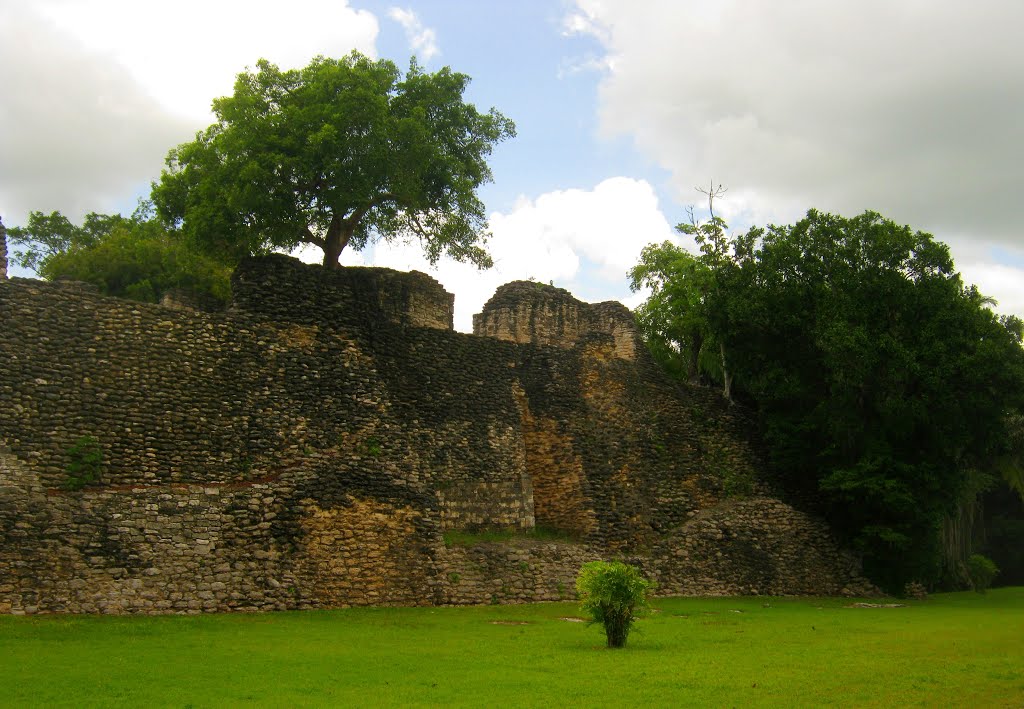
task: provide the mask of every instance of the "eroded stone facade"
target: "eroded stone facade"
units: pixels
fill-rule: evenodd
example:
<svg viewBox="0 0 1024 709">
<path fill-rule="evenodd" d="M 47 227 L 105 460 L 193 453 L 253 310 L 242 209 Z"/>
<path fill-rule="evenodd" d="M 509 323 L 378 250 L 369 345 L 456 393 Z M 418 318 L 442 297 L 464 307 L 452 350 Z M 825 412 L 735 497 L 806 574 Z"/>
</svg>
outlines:
<svg viewBox="0 0 1024 709">
<path fill-rule="evenodd" d="M 838 548 L 822 523 L 773 498 L 758 478 L 759 463 L 744 410 L 726 405 L 715 391 L 671 383 L 641 348 L 622 306 L 588 306 L 545 286 L 542 297 L 557 296 L 559 309 L 520 306 L 500 289 L 502 308 L 484 310 L 491 328 L 516 335 L 503 339 L 452 332 L 452 297 L 428 276 L 373 269 L 325 271 L 281 256 L 244 262 L 235 277 L 233 303 L 226 313 L 208 313 L 112 299 L 54 284 L 18 279 L 0 282 L 0 362 L 0 612 L 200 612 L 401 604 L 502 603 L 569 598 L 581 562 L 620 556 L 642 565 L 666 593 L 861 593 L 869 591 L 852 556 Z M 76 442 L 87 435 L 99 443 L 105 464 L 98 480 L 77 491 L 65 488 Z M 525 538 L 463 546 L 445 544 L 445 532 L 500 528 L 528 532 L 540 526 L 558 541 Z M 518 320 L 530 307 L 566 318 Z M 751 480 L 740 500 L 728 490 L 734 479 Z"/>
<path fill-rule="evenodd" d="M 8 257 L 6 237 L 6 229 L 0 220 L 0 280 L 4 280 L 8 278 Z"/>
<path fill-rule="evenodd" d="M 606 335 L 612 338 L 612 352 L 618 357 L 630 360 L 635 359 L 637 350 L 642 347 L 637 335 L 633 316 L 625 306 L 616 302 L 589 304 L 578 301 L 566 290 L 532 281 L 514 281 L 498 288 L 495 294 L 485 305 L 482 312 L 473 317 L 473 334 L 514 342 L 553 346 L 568 349 L 581 345 L 588 337 Z"/>
</svg>

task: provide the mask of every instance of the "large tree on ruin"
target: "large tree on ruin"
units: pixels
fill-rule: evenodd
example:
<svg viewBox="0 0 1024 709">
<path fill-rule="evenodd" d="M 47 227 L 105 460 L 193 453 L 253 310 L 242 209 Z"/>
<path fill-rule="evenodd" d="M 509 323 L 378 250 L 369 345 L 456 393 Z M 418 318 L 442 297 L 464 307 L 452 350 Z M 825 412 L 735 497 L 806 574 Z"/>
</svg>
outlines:
<svg viewBox="0 0 1024 709">
<path fill-rule="evenodd" d="M 492 261 L 483 247 L 487 237 L 485 210 L 476 190 L 493 177 L 486 160 L 495 144 L 516 134 L 514 124 L 494 109 L 483 114 L 462 98 L 470 78 L 447 68 L 428 74 L 413 60 L 404 76 L 390 60 L 372 60 L 356 52 L 339 60 L 317 57 L 304 69 L 284 71 L 265 60 L 238 76 L 233 95 L 213 101 L 217 121 L 189 142 L 171 150 L 161 179 L 153 185 L 153 199 L 162 218 L 177 226 L 202 249 L 236 256 L 312 244 L 323 250 L 325 267 L 334 268 L 344 248 L 360 249 L 378 239 L 419 241 L 432 264 L 444 255 L 486 268 Z"/>
</svg>

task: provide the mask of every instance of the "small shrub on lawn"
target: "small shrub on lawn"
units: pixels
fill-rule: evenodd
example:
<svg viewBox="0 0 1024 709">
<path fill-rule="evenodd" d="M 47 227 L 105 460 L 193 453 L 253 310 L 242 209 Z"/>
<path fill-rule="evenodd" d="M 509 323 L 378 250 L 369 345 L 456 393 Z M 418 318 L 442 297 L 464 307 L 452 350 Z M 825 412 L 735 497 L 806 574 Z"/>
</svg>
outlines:
<svg viewBox="0 0 1024 709">
<path fill-rule="evenodd" d="M 993 580 L 999 574 L 999 570 L 995 563 L 990 559 L 980 554 L 973 554 L 967 560 L 967 569 L 972 584 L 975 590 L 979 593 L 985 593 L 987 589 L 991 586 Z"/>
<path fill-rule="evenodd" d="M 647 594 L 653 587 L 653 583 L 644 578 L 638 568 L 621 562 L 610 562 L 596 561 L 584 564 L 576 580 L 576 587 L 580 598 L 581 610 L 591 616 L 594 622 L 604 624 L 608 648 L 624 648 L 630 630 L 635 620 L 649 609 Z"/>
</svg>

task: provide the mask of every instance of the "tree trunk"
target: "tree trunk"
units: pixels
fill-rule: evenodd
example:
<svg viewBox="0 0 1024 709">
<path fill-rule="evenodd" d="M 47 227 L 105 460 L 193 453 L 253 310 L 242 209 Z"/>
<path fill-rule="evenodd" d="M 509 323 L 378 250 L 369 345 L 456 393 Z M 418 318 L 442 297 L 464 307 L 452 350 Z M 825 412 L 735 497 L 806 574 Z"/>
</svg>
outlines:
<svg viewBox="0 0 1024 709">
<path fill-rule="evenodd" d="M 610 608 L 605 610 L 604 623 L 608 648 L 621 648 L 625 646 L 632 621 L 632 611 L 617 611 Z"/>
<path fill-rule="evenodd" d="M 340 254 L 343 249 L 339 241 L 328 240 L 324 252 L 323 268 L 328 269 L 336 269 L 340 267 L 339 259 Z"/>
<path fill-rule="evenodd" d="M 727 366 L 724 344 L 720 343 L 720 352 L 723 377 L 723 394 L 727 401 L 732 402 L 731 393 L 732 377 Z"/>
<path fill-rule="evenodd" d="M 966 564 L 968 558 L 974 551 L 976 543 L 984 544 L 983 508 L 980 493 L 971 491 L 960 499 L 954 516 L 947 514 L 944 518 L 941 536 L 947 580 L 951 580 L 960 588 L 969 587 L 971 583 Z"/>
<path fill-rule="evenodd" d="M 324 256 L 323 265 L 325 269 L 335 269 L 340 268 L 339 258 L 342 252 L 349 242 L 355 227 L 344 225 L 339 221 L 333 221 L 324 239 Z"/>
<path fill-rule="evenodd" d="M 699 367 L 699 359 L 704 339 L 698 336 L 691 337 L 691 345 L 687 362 L 687 371 L 688 381 L 692 384 L 698 384 L 700 376 Z"/>
</svg>

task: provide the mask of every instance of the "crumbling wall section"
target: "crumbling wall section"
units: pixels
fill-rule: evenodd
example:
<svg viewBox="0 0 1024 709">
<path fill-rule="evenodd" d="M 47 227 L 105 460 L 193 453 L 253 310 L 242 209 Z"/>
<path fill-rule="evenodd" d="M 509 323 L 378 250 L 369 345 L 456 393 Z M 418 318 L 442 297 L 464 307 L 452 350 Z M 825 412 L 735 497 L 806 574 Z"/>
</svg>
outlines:
<svg viewBox="0 0 1024 709">
<path fill-rule="evenodd" d="M 837 595 L 872 595 L 877 590 L 860 576 L 860 563 L 856 556 L 835 544 L 825 522 L 772 498 L 754 497 L 735 500 L 703 511 L 657 542 L 647 565 L 658 582 L 662 593 L 677 595 L 776 595 L 802 594 Z"/>
<path fill-rule="evenodd" d="M 232 308 L 273 320 L 336 327 L 372 328 L 383 323 L 453 330 L 454 296 L 428 275 L 415 271 L 406 273 L 384 268 L 354 267 L 326 269 L 281 254 L 243 260 L 232 278 Z"/>
<path fill-rule="evenodd" d="M 632 315 L 622 304 L 613 302 L 590 304 L 579 302 L 567 290 L 531 281 L 515 281 L 499 287 L 495 294 L 485 305 L 482 312 L 473 317 L 473 334 L 524 344 L 529 343 L 569 349 L 576 347 L 590 334 L 606 334 L 612 337 L 614 351 L 617 357 L 634 360 L 640 344 Z"/>
</svg>

